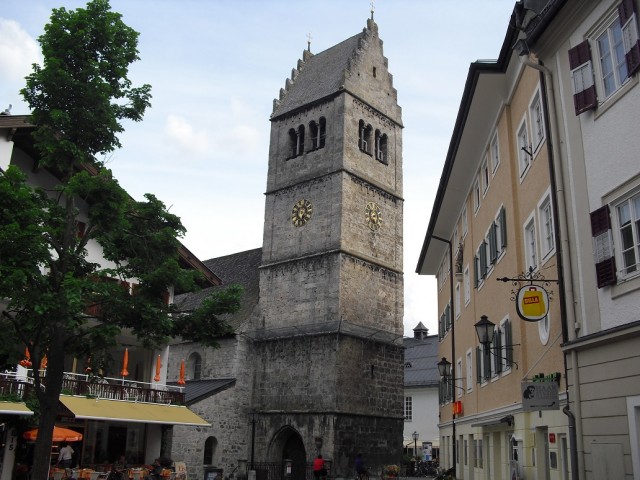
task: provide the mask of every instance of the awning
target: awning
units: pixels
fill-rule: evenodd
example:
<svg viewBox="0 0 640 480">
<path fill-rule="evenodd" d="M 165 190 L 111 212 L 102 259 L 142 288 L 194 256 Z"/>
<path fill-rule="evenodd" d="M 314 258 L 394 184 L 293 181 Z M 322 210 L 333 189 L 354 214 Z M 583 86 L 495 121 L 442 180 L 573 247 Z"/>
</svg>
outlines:
<svg viewBox="0 0 640 480">
<path fill-rule="evenodd" d="M 471 427 L 487 427 L 498 426 L 504 424 L 510 427 L 514 424 L 514 419 L 513 415 L 508 415 L 503 417 L 497 418 L 493 418 L 475 423 L 472 423 Z"/>
<path fill-rule="evenodd" d="M 0 401 L 0 414 L 19 415 L 32 415 L 35 413 L 29 409 L 25 404 L 20 402 L 16 402 Z"/>
<path fill-rule="evenodd" d="M 166 424 L 204 426 L 212 425 L 183 406 L 155 404 L 103 399 L 93 399 L 82 397 L 60 395 L 60 400 L 77 418 L 82 419 L 105 420 L 140 423 Z"/>
</svg>

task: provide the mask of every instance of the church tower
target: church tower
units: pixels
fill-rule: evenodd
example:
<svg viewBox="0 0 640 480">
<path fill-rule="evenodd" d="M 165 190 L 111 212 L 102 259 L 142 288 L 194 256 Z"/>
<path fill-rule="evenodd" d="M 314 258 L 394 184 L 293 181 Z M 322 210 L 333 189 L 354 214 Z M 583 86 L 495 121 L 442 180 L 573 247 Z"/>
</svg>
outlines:
<svg viewBox="0 0 640 480">
<path fill-rule="evenodd" d="M 294 478 L 304 478 L 303 467 L 319 453 L 332 462 L 332 476 L 352 475 L 355 456 L 360 451 L 371 468 L 401 458 L 403 423 L 403 250 L 402 129 L 401 110 L 373 15 L 362 32 L 316 55 L 306 49 L 274 104 L 272 115 L 262 257 L 260 272 L 260 300 L 248 335 L 254 342 L 256 361 L 252 403 L 255 431 L 251 445 L 255 461 L 277 462 L 291 459 Z"/>
</svg>

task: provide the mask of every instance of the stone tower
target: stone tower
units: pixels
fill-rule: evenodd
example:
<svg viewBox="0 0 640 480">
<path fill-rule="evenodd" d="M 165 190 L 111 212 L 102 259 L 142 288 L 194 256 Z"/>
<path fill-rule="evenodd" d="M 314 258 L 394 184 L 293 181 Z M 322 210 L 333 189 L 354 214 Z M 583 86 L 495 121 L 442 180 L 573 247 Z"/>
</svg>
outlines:
<svg viewBox="0 0 640 480">
<path fill-rule="evenodd" d="M 255 430 L 252 439 L 252 455 L 256 461 L 278 462 L 287 459 L 292 460 L 294 478 L 304 478 L 303 467 L 319 453 L 332 462 L 332 474 L 341 478 L 352 474 L 356 454 L 361 451 L 370 467 L 400 460 L 403 425 L 403 270 L 402 127 L 401 112 L 376 25 L 372 17 L 362 32 L 320 53 L 305 51 L 274 104 L 272 116 L 262 258 L 260 270 L 260 300 L 248 336 L 254 340 L 256 363 L 252 404 Z"/>
</svg>

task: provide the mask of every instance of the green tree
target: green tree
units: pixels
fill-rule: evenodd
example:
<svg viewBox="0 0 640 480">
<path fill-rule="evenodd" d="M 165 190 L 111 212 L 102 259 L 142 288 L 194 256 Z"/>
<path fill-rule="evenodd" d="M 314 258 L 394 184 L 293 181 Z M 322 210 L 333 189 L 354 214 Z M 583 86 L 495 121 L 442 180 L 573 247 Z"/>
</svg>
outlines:
<svg viewBox="0 0 640 480">
<path fill-rule="evenodd" d="M 97 157 L 120 147 L 117 134 L 123 131 L 121 120 L 140 121 L 150 102 L 150 86 L 133 87 L 127 76 L 129 65 L 138 59 L 138 33 L 123 23 L 120 14 L 111 11 L 108 0 L 94 0 L 78 10 L 54 9 L 40 41 L 45 65 L 35 65 L 21 93 L 31 108 L 38 167 L 54 172 L 60 183 L 46 191 L 27 184 L 25 174 L 13 165 L 0 173 L 0 298 L 9 299 L 0 317 L 0 329 L 30 351 L 34 369 L 34 388 L 40 406 L 39 435 L 35 448 L 32 478 L 46 478 L 59 395 L 62 389 L 65 354 L 98 354 L 113 346 L 121 329 L 129 329 L 148 346 L 161 345 L 174 335 L 213 346 L 219 337 L 232 332 L 223 315 L 237 311 L 242 290 L 237 285 L 215 293 L 195 312 L 179 312 L 162 299 L 171 287 L 184 291 L 195 288 L 199 274 L 181 267 L 178 256 L 179 240 L 186 231 L 181 223 L 155 196 L 147 194 L 143 202 L 130 198 Z M 104 260 L 100 264 L 89 260 L 87 251 L 99 244 Z M 37 368 L 45 354 L 48 360 L 45 386 Z M 136 281 L 135 295 L 121 286 L 123 281 Z"/>
</svg>

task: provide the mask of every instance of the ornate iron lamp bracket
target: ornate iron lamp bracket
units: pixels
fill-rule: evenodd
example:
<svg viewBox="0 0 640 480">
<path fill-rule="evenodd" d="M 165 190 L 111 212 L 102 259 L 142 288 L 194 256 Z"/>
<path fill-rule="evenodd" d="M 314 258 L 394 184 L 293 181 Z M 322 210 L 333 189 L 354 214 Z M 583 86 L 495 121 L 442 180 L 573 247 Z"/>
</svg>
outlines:
<svg viewBox="0 0 640 480">
<path fill-rule="evenodd" d="M 516 302 L 518 291 L 522 288 L 523 284 L 531 284 L 529 285 L 537 284 L 543 286 L 548 293 L 550 302 L 552 301 L 553 291 L 549 289 L 552 283 L 559 283 L 559 280 L 555 279 L 547 279 L 538 271 L 534 271 L 534 267 L 529 267 L 528 271 L 520 273 L 517 277 L 512 278 L 506 277 L 500 277 L 496 280 L 506 283 L 510 281 L 515 288 L 511 290 L 511 300 Z"/>
</svg>

